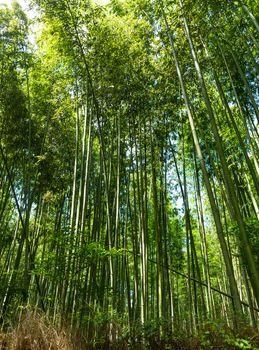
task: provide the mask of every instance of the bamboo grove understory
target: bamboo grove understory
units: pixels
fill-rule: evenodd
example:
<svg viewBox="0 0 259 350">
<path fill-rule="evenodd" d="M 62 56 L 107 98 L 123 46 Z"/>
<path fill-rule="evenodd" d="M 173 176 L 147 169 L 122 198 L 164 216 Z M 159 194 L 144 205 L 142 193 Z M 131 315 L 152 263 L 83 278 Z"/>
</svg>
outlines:
<svg viewBox="0 0 259 350">
<path fill-rule="evenodd" d="M 0 160 L 0 314 L 3 325 L 22 308 L 29 305 L 40 308 L 56 323 L 68 322 L 71 327 L 81 328 L 88 339 L 96 339 L 106 333 L 111 343 L 127 332 L 134 335 L 139 329 L 157 328 L 160 336 L 178 331 L 193 336 L 204 321 L 221 320 L 233 328 L 241 321 L 256 328 L 258 324 L 259 302 L 259 168 L 258 107 L 259 47 L 258 0 L 231 0 L 111 0 L 105 7 L 86 0 L 34 0 L 30 4 L 34 10 L 33 25 L 19 4 L 14 1 L 11 7 L 0 6 Z"/>
</svg>

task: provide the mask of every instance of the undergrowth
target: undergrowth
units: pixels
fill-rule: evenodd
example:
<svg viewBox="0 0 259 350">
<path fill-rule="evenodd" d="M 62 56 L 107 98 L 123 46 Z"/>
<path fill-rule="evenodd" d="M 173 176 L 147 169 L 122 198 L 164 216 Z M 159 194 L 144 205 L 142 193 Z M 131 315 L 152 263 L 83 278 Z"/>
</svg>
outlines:
<svg viewBox="0 0 259 350">
<path fill-rule="evenodd" d="M 104 333 L 102 339 L 87 339 L 84 337 L 83 330 L 79 330 L 71 332 L 64 329 L 58 329 L 51 324 L 44 315 L 34 312 L 27 311 L 19 317 L 19 320 L 11 331 L 4 333 L 0 333 L 0 350 L 125 350 L 197 350 L 233 350 L 246 349 L 259 350 L 259 333 L 249 327 L 239 327 L 239 331 L 234 330 L 227 326 L 219 322 L 208 322 L 200 327 L 196 336 L 191 337 L 175 332 L 175 334 L 170 333 L 169 331 L 160 336 L 159 328 L 147 326 L 143 327 L 139 327 L 132 333 L 126 333 L 111 344 L 108 337 L 105 333 L 108 328 L 103 328 Z"/>
<path fill-rule="evenodd" d="M 26 312 L 26 313 L 22 315 L 19 322 L 13 330 L 9 333 L 0 335 L 0 350 L 76 350 L 73 345 L 68 334 L 63 330 L 58 332 L 44 317 L 37 313 Z"/>
</svg>

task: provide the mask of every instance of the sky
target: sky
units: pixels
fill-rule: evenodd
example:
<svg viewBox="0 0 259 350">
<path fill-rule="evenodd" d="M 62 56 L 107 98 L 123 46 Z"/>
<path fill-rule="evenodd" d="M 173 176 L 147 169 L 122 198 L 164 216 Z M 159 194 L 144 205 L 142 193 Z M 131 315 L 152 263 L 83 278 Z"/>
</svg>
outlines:
<svg viewBox="0 0 259 350">
<path fill-rule="evenodd" d="M 26 13 L 28 17 L 28 18 L 33 19 L 35 18 L 35 12 L 34 10 L 29 8 L 29 4 L 30 0 L 16 0 L 22 7 Z M 35 45 L 35 33 L 37 28 L 37 24 L 35 25 L 31 26 L 31 33 L 30 33 L 28 38 L 32 45 Z M 110 0 L 92 0 L 92 1 L 101 5 L 105 5 L 109 3 Z M 12 0 L 0 0 L 0 5 L 3 4 L 10 6 L 12 2 Z"/>
<path fill-rule="evenodd" d="M 35 12 L 33 10 L 29 9 L 29 1 L 27 0 L 16 0 L 22 7 L 25 12 L 26 12 L 27 16 L 31 19 L 33 19 L 35 15 Z M 12 1 L 13 0 L 0 0 L 0 4 L 5 4 L 9 6 L 11 5 Z"/>
<path fill-rule="evenodd" d="M 12 1 L 10 0 L 0 0 L 1 5 L 2 4 L 5 4 L 10 5 Z M 26 7 L 25 2 L 24 0 L 19 0 L 16 2 L 19 2 L 22 7 L 25 8 Z"/>
<path fill-rule="evenodd" d="M 30 0 L 16 0 L 22 7 L 26 13 L 28 17 L 28 18 L 33 19 L 35 18 L 35 12 L 34 10 L 29 8 L 29 4 Z M 100 5 L 104 5 L 108 4 L 110 0 L 91 0 L 94 2 L 99 4 Z M 5 4 L 9 6 L 11 5 L 12 0 L 0 0 L 0 4 Z"/>
<path fill-rule="evenodd" d="M 28 6 L 28 0 L 27 1 L 25 0 L 17 0 L 24 9 Z M 93 0 L 96 2 L 100 4 L 101 5 L 105 5 L 110 2 L 108 1 L 110 0 Z M 11 4 L 12 0 L 0 0 L 0 4 L 1 3 L 9 5 Z"/>
</svg>

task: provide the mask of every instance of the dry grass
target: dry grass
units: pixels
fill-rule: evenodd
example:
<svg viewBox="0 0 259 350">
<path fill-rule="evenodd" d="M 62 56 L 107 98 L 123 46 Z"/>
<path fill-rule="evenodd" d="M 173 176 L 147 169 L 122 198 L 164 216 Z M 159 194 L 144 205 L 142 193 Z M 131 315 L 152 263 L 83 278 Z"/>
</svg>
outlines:
<svg viewBox="0 0 259 350">
<path fill-rule="evenodd" d="M 71 343 L 68 335 L 63 331 L 58 332 L 55 328 L 46 322 L 42 317 L 37 314 L 27 312 L 22 318 L 17 327 L 13 331 L 13 332 L 5 336 L 0 334 L 0 350 L 75 350 Z"/>
<path fill-rule="evenodd" d="M 0 350 L 7 350 L 8 348 L 7 337 L 4 335 L 0 334 Z"/>
<path fill-rule="evenodd" d="M 188 339 L 175 338 L 172 336 L 167 339 L 160 339 L 155 333 L 146 338 L 144 342 L 142 337 L 134 345 L 128 346 L 128 339 L 122 339 L 111 344 L 103 338 L 97 344 L 97 338 L 92 337 L 86 340 L 80 330 L 73 332 L 73 339 L 71 332 L 59 331 L 43 316 L 38 313 L 26 310 L 19 319 L 16 326 L 13 331 L 6 335 L 0 333 L 0 350 L 91 350 L 102 350 L 111 349 L 115 350 L 132 349 L 166 350 L 178 350 L 223 349 L 236 350 L 241 348 L 254 349 L 259 349 L 259 334 L 254 329 L 247 327 L 243 329 L 242 334 L 237 334 L 232 330 L 226 327 L 220 328 L 218 324 L 214 323 L 210 323 L 204 326 L 200 331 L 199 336 Z M 100 327 L 100 335 L 106 336 L 109 331 L 107 327 Z"/>
</svg>

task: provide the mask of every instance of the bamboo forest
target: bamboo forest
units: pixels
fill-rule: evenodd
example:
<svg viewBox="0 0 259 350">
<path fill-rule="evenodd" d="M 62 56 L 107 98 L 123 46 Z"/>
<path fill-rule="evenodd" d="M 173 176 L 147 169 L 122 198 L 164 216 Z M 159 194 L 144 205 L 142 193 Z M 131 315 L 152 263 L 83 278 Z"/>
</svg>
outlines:
<svg viewBox="0 0 259 350">
<path fill-rule="evenodd" d="M 48 0 L 0 1 L 0 242 L 0 349 L 12 350 L 165 349 L 259 349 L 259 71 L 259 0 Z"/>
</svg>

